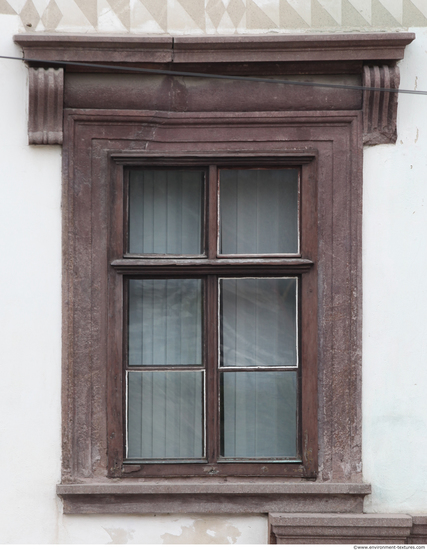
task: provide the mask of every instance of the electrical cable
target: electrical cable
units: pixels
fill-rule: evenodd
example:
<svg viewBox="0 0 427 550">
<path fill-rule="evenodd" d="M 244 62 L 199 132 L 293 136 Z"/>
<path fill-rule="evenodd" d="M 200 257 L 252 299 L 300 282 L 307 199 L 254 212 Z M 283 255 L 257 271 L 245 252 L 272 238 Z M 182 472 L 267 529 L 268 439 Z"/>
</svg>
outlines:
<svg viewBox="0 0 427 550">
<path fill-rule="evenodd" d="M 30 63 L 40 63 L 60 66 L 65 65 L 104 69 L 118 71 L 132 72 L 146 74 L 153 74 L 173 76 L 183 76 L 190 77 L 253 82 L 315 87 L 331 88 L 366 91 L 399 93 L 419 95 L 427 95 L 427 91 L 423 91 L 402 89 L 339 84 L 325 83 L 307 82 L 284 80 L 268 78 L 221 75 L 181 71 L 175 71 L 159 69 L 150 69 L 135 67 L 128 67 L 117 65 L 112 65 L 92 63 L 68 61 L 57 61 L 29 58 L 24 58 L 9 56 L 0 56 L 0 59 L 18 60 Z"/>
</svg>

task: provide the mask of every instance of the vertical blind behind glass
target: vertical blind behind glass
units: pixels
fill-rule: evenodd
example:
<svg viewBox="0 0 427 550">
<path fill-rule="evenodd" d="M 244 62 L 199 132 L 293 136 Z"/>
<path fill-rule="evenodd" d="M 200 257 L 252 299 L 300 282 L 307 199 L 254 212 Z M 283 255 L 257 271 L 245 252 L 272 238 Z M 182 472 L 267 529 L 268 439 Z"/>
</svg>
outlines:
<svg viewBox="0 0 427 550">
<path fill-rule="evenodd" d="M 135 254 L 199 255 L 203 253 L 203 204 L 204 170 L 150 170 L 134 169 L 130 171 L 129 184 L 129 252 Z"/>
<path fill-rule="evenodd" d="M 297 366 L 297 360 L 297 280 L 294 276 L 287 278 L 243 278 L 239 279 L 225 278 L 220 280 L 220 366 Z"/>
<path fill-rule="evenodd" d="M 295 371 L 257 372 L 241 372 L 221 372 L 221 455 L 226 458 L 291 458 L 296 457 L 297 451 L 297 376 Z"/>
<path fill-rule="evenodd" d="M 130 279 L 129 284 L 129 339 L 128 343 L 129 357 L 129 365 L 202 365 L 202 281 L 198 279 L 148 279 L 144 280 Z"/>
<path fill-rule="evenodd" d="M 128 458 L 154 459 L 175 458 L 203 458 L 203 372 L 194 372 L 161 371 L 157 372 L 128 372 Z"/>
<path fill-rule="evenodd" d="M 220 169 L 220 253 L 225 254 L 276 254 L 299 253 L 298 232 L 298 185 L 299 173 L 298 169 L 264 169 L 238 170 Z"/>
</svg>

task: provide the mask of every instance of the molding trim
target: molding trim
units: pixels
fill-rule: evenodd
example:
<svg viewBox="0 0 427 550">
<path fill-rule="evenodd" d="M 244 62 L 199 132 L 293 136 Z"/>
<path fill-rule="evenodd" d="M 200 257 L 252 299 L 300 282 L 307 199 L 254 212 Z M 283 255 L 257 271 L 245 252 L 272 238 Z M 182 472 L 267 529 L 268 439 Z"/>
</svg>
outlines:
<svg viewBox="0 0 427 550">
<path fill-rule="evenodd" d="M 363 141 L 365 145 L 375 145 L 380 144 L 395 143 L 397 138 L 397 125 L 396 127 L 398 98 L 396 93 L 369 91 L 365 91 L 363 102 L 363 126 L 364 132 Z M 363 85 L 368 87 L 387 88 L 398 89 L 400 81 L 400 74 L 397 66 L 381 65 L 383 66 L 374 65 L 376 66 L 364 66 L 363 71 Z"/>
<path fill-rule="evenodd" d="M 152 62 L 157 63 L 218 63 L 241 62 L 290 62 L 370 60 L 398 60 L 403 58 L 405 46 L 412 42 L 415 37 L 414 33 L 379 33 L 287 34 L 276 36 L 243 36 L 231 37 L 223 36 L 143 37 L 137 36 L 69 34 L 48 34 L 40 33 L 16 35 L 13 40 L 23 48 L 25 58 L 36 58 L 48 61 L 58 61 L 130 63 Z"/>
<path fill-rule="evenodd" d="M 311 409 L 317 415 L 318 431 L 312 423 L 303 434 L 303 456 L 307 471 L 299 464 L 273 465 L 267 472 L 261 464 L 251 464 L 251 476 L 291 480 L 317 476 L 319 483 L 307 480 L 307 485 L 362 482 L 361 459 L 361 370 L 360 366 L 361 310 L 361 262 L 362 120 L 361 111 L 212 113 L 77 110 L 67 109 L 64 113 L 65 125 L 63 163 L 64 174 L 63 199 L 64 228 L 63 361 L 63 458 L 62 481 L 70 485 L 106 480 L 109 475 L 121 475 L 118 484 L 128 485 L 130 479 L 154 479 L 161 475 L 161 466 L 153 465 L 120 471 L 123 449 L 116 427 L 122 411 L 120 377 L 110 376 L 122 360 L 114 354 L 122 348 L 120 325 L 124 318 L 116 304 L 121 304 L 121 277 L 110 263 L 123 255 L 108 248 L 105 235 L 120 235 L 122 207 L 116 208 L 111 198 L 122 196 L 122 159 L 179 156 L 189 158 L 217 158 L 224 153 L 248 159 L 276 156 L 295 162 L 295 153 L 314 158 L 303 171 L 318 183 L 319 260 L 309 272 L 302 275 L 307 281 L 317 269 L 321 295 L 318 331 L 312 336 L 322 342 L 322 352 L 317 363 L 319 376 L 318 404 Z M 338 509 L 325 498 L 289 495 L 272 499 L 265 495 L 251 499 L 251 507 L 268 511 L 361 513 L 363 497 L 357 497 L 356 507 Z M 154 505 L 177 510 L 180 498 L 155 495 L 144 497 L 128 495 L 120 497 L 125 507 Z M 248 509 L 249 501 L 242 495 L 224 498 L 217 495 L 211 509 Z M 235 465 L 220 463 L 208 478 L 221 479 L 239 477 Z M 118 497 L 68 495 L 67 500 L 104 503 L 110 510 Z M 204 465 L 181 464 L 177 473 L 181 478 L 205 475 Z M 203 496 L 186 495 L 187 505 L 197 509 Z M 109 302 L 103 299 L 108 288 L 118 289 Z M 302 507 L 301 500 L 310 501 L 310 508 Z M 337 232 L 332 238 L 331 227 Z"/>
<path fill-rule="evenodd" d="M 413 524 L 410 536 L 408 539 L 407 543 L 414 545 L 427 544 L 427 515 L 418 515 L 412 517 Z"/>
<path fill-rule="evenodd" d="M 29 114 L 28 129 L 29 145 L 47 145 L 62 144 L 63 140 L 63 112 L 64 72 L 62 68 L 59 69 L 29 68 Z"/>
<path fill-rule="evenodd" d="M 258 36 L 156 37 L 55 34 L 36 33 L 14 36 L 15 42 L 23 48 L 24 59 L 38 59 L 26 62 L 30 65 L 29 119 L 29 144 L 62 144 L 62 108 L 105 109 L 111 108 L 125 110 L 133 109 L 187 112 L 204 110 L 211 111 L 226 111 L 363 110 L 364 123 L 363 144 L 396 143 L 397 94 L 352 90 L 318 89 L 316 93 L 304 93 L 292 86 L 270 93 L 264 84 L 244 82 L 206 81 L 195 86 L 181 78 L 125 74 L 121 71 L 100 69 L 66 65 L 60 69 L 49 67 L 52 61 L 61 62 L 120 64 L 135 67 L 165 68 L 197 72 L 259 76 L 290 75 L 344 75 L 362 79 L 365 86 L 399 88 L 399 73 L 395 63 L 404 56 L 404 49 L 416 36 L 412 33 L 307 34 L 272 36 Z M 64 96 L 64 71 L 66 75 Z"/>
<path fill-rule="evenodd" d="M 269 513 L 269 530 L 270 544 L 408 544 L 413 526 L 413 519 L 410 515 L 402 514 L 334 514 L 326 513 L 316 514 Z"/>
</svg>

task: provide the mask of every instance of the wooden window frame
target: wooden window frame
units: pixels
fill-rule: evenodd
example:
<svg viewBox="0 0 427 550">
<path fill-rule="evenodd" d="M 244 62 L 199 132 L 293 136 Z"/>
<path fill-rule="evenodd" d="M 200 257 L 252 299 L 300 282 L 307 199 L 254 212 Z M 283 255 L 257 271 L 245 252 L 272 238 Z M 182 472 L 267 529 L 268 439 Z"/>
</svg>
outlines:
<svg viewBox="0 0 427 550">
<path fill-rule="evenodd" d="M 111 192 L 110 245 L 109 262 L 112 267 L 108 318 L 115 319 L 117 324 L 110 324 L 109 333 L 117 335 L 113 347 L 109 352 L 108 371 L 109 402 L 107 432 L 115 435 L 109 438 L 108 453 L 108 475 L 112 477 L 219 476 L 298 477 L 315 479 L 317 471 L 317 318 L 311 314 L 317 310 L 317 222 L 315 156 L 295 157 L 286 155 L 270 158 L 245 156 L 217 159 L 214 164 L 210 156 L 188 159 L 184 153 L 178 158 L 155 158 L 111 159 Z M 218 324 L 218 297 L 217 282 L 220 276 L 237 277 L 297 276 L 300 282 L 299 297 L 299 338 L 300 362 L 298 370 L 298 454 L 301 461 L 255 461 L 237 462 L 221 460 L 219 456 L 219 369 L 217 365 L 218 331 L 205 329 L 206 387 L 206 433 L 207 455 L 205 461 L 152 463 L 125 458 L 126 420 L 125 379 L 124 372 L 126 352 L 126 281 L 130 278 L 180 278 L 188 276 L 205 279 L 205 326 Z M 126 252 L 127 196 L 126 169 L 135 164 L 139 167 L 206 167 L 208 174 L 206 185 L 207 195 L 206 258 L 175 258 L 132 257 Z M 300 204 L 299 229 L 300 243 L 299 253 L 278 257 L 227 257 L 218 253 L 218 231 L 219 167 L 271 168 L 299 167 Z"/>
</svg>

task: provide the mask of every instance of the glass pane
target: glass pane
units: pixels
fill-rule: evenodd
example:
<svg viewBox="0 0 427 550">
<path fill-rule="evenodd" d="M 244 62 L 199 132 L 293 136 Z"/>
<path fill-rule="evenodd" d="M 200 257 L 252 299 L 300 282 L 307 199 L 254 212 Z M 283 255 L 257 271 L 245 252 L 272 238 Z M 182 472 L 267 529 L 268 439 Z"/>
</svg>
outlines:
<svg viewBox="0 0 427 550">
<path fill-rule="evenodd" d="M 203 372 L 183 372 L 169 371 L 167 372 L 128 372 L 128 458 L 203 458 Z"/>
<path fill-rule="evenodd" d="M 135 254 L 153 254 L 196 255 L 203 253 L 203 201 L 204 171 L 176 170 L 143 170 L 139 169 L 130 171 L 129 208 L 129 252 Z"/>
<path fill-rule="evenodd" d="M 296 300 L 297 294 L 297 278 L 292 278 L 254 278 L 250 279 L 220 279 L 220 366 L 297 366 Z"/>
<path fill-rule="evenodd" d="M 296 372 L 221 372 L 221 456 L 225 457 L 248 458 L 291 458 L 297 455 L 297 383 Z"/>
<path fill-rule="evenodd" d="M 129 280 L 129 365 L 202 365 L 202 283 L 200 279 L 169 279 L 167 280 Z"/>
<path fill-rule="evenodd" d="M 220 170 L 220 254 L 256 254 L 299 253 L 298 236 L 298 169 L 288 169 L 266 170 Z"/>
</svg>

